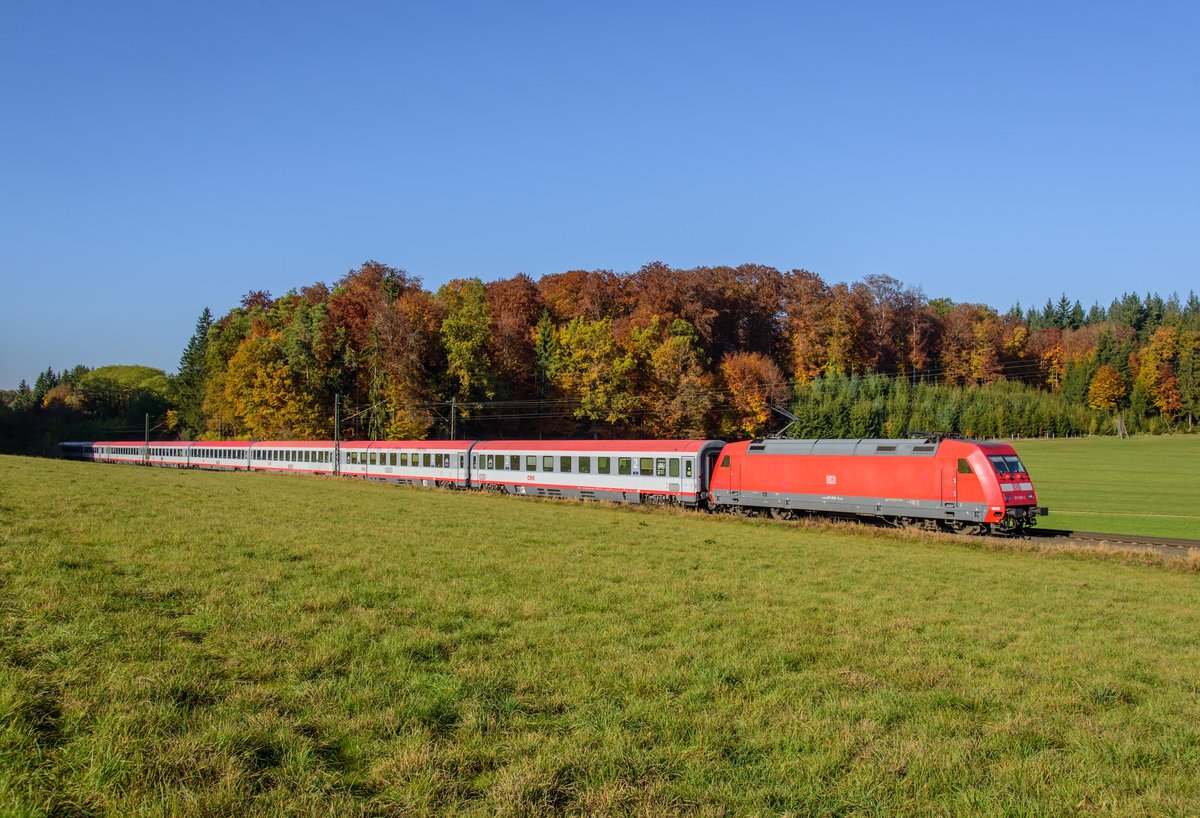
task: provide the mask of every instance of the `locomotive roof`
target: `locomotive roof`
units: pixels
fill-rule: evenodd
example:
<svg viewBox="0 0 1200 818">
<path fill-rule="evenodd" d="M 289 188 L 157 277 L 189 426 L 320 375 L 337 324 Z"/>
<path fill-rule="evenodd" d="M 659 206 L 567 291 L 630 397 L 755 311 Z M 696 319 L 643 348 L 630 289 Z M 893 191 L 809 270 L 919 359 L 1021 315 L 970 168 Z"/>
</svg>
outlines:
<svg viewBox="0 0 1200 818">
<path fill-rule="evenodd" d="M 877 456 L 934 456 L 940 443 L 918 438 L 898 439 L 768 439 L 751 441 L 746 453 L 802 455 Z"/>
</svg>

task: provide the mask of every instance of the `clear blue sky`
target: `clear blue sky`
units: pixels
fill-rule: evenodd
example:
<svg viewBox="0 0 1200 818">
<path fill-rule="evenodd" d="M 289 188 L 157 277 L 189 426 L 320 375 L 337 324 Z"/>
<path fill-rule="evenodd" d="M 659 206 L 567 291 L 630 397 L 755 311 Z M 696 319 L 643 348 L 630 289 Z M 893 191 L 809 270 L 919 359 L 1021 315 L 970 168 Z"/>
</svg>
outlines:
<svg viewBox="0 0 1200 818">
<path fill-rule="evenodd" d="M 47 3 L 13 0 L 0 9 L 0 384 L 9 388 L 49 365 L 144 363 L 172 370 L 203 306 L 221 315 L 253 288 L 274 292 L 333 279 L 369 258 L 407 269 L 433 288 L 451 277 L 551 273 L 575 268 L 633 270 L 654 259 L 678 266 L 752 262 L 814 270 L 831 282 L 888 273 L 933 295 L 1006 307 L 1067 295 L 1106 303 L 1124 290 L 1200 290 L 1200 8 L 1199 3 L 592 3 Z"/>
</svg>

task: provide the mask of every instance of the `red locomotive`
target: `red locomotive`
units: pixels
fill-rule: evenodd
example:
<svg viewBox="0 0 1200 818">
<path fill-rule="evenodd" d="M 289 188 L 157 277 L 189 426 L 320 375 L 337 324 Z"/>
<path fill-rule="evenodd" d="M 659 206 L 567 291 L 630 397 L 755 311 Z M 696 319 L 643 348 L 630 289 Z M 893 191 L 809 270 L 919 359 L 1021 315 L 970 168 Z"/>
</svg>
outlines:
<svg viewBox="0 0 1200 818">
<path fill-rule="evenodd" d="M 933 529 L 939 527 L 966 533 L 986 533 L 996 529 L 1015 531 L 1035 524 L 1035 518 L 1048 512 L 1037 506 L 1037 497 L 1027 472 L 1011 445 L 930 436 L 912 439 L 814 440 L 771 439 L 738 442 L 725 445 L 713 470 L 710 486 L 710 501 L 715 508 L 744 513 L 763 512 L 788 519 L 802 512 L 880 518 L 895 524 Z"/>
</svg>

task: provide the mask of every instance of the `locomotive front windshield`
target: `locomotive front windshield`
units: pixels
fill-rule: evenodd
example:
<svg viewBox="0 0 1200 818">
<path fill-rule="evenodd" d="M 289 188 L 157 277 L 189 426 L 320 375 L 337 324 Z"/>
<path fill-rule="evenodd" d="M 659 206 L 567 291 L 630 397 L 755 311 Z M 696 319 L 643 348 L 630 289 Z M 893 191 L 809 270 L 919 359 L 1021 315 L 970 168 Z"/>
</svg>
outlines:
<svg viewBox="0 0 1200 818">
<path fill-rule="evenodd" d="M 992 463 L 997 473 L 1003 474 L 1026 473 L 1026 469 L 1018 457 L 1014 455 L 989 455 L 988 458 Z"/>
</svg>

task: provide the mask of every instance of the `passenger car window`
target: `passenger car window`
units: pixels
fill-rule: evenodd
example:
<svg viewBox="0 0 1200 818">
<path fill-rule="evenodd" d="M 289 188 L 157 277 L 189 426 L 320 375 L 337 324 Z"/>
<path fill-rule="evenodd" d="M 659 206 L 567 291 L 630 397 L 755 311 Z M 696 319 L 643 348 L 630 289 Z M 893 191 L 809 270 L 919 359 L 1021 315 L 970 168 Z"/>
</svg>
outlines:
<svg viewBox="0 0 1200 818">
<path fill-rule="evenodd" d="M 526 455 L 526 471 L 536 471 L 537 463 L 537 457 L 533 455 Z"/>
<path fill-rule="evenodd" d="M 668 473 L 670 477 L 680 477 L 680 462 L 678 458 L 671 458 L 669 461 L 669 466 Z"/>
<path fill-rule="evenodd" d="M 568 473 L 572 471 L 572 456 L 560 456 L 560 470 L 564 473 Z"/>
<path fill-rule="evenodd" d="M 520 470 L 520 455 L 509 455 L 509 470 L 517 471 Z"/>
<path fill-rule="evenodd" d="M 579 456 L 578 461 L 578 471 L 581 473 L 590 473 L 591 469 L 591 460 L 590 456 Z"/>
<path fill-rule="evenodd" d="M 546 455 L 542 457 L 542 470 L 548 472 L 554 472 L 553 456 Z"/>
<path fill-rule="evenodd" d="M 632 475 L 632 458 L 618 458 L 618 473 L 621 475 Z"/>
<path fill-rule="evenodd" d="M 645 457 L 639 459 L 639 470 L 642 475 L 651 476 L 653 473 L 653 469 L 654 465 L 653 458 Z"/>
<path fill-rule="evenodd" d="M 422 458 L 422 465 L 425 467 L 430 467 L 431 463 L 431 453 L 423 453 Z"/>
</svg>

